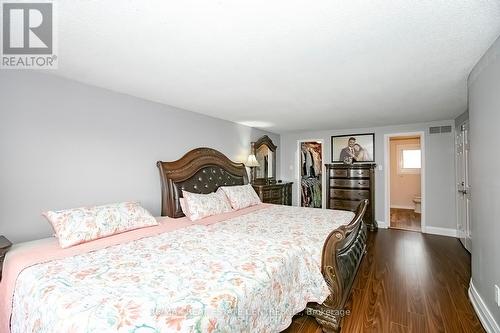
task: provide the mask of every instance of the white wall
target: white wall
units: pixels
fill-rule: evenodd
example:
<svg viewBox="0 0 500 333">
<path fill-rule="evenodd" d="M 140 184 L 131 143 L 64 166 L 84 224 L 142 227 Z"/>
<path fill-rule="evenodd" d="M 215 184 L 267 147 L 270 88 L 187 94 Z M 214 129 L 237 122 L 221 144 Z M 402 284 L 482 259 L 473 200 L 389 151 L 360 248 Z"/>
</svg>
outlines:
<svg viewBox="0 0 500 333">
<path fill-rule="evenodd" d="M 454 129 L 454 120 L 446 121 L 385 127 L 343 130 L 335 130 L 286 133 L 281 135 L 281 175 L 284 179 L 294 181 L 294 192 L 293 203 L 297 203 L 297 155 L 297 140 L 312 139 L 323 139 L 325 143 L 325 152 L 324 163 L 331 161 L 331 135 L 346 135 L 354 133 L 375 133 L 375 155 L 376 163 L 385 167 L 384 144 L 384 134 L 425 131 L 426 165 L 426 177 L 425 181 L 427 196 L 426 200 L 427 226 L 451 229 L 456 230 L 455 193 L 455 163 L 454 132 L 445 134 L 429 135 L 429 126 L 452 125 Z M 390 222 L 385 220 L 385 170 L 376 170 L 376 219 L 380 222 Z"/>
<path fill-rule="evenodd" d="M 500 308 L 495 304 L 494 291 L 494 284 L 500 285 L 500 190 L 499 170 L 500 160 L 499 150 L 500 140 L 498 129 L 500 121 L 500 39 L 498 39 L 475 67 L 469 78 L 469 109 L 471 156 L 471 193 L 472 207 L 471 211 L 472 257 L 472 280 L 475 287 L 498 326 L 500 323 Z"/>
<path fill-rule="evenodd" d="M 414 139 L 403 139 L 391 138 L 390 143 L 390 161 L 391 165 L 390 170 L 390 204 L 392 208 L 415 209 L 415 205 L 413 201 L 414 197 L 421 195 L 421 178 L 420 174 L 402 174 L 398 173 L 399 158 L 398 153 L 398 145 L 411 145 L 420 146 L 420 141 L 418 138 Z"/>
<path fill-rule="evenodd" d="M 138 200 L 155 215 L 160 213 L 160 181 L 155 161 L 178 159 L 190 149 L 202 146 L 218 149 L 234 160 L 245 160 L 250 148 L 250 142 L 267 133 L 280 148 L 279 136 L 248 127 L 93 87 L 57 77 L 29 71 L 1 71 L 0 79 L 0 233 L 17 242 L 48 236 L 52 233 L 49 225 L 40 215 L 43 210 L 60 209 L 128 200 Z M 279 151 L 278 147 L 278 172 L 279 168 Z"/>
</svg>

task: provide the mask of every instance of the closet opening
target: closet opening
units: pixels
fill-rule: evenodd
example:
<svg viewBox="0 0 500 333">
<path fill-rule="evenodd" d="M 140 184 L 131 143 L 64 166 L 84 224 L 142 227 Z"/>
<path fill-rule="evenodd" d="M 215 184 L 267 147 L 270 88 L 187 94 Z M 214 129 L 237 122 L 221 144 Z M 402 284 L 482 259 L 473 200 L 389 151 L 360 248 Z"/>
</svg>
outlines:
<svg viewBox="0 0 500 333">
<path fill-rule="evenodd" d="M 323 142 L 320 140 L 311 140 L 307 141 L 299 141 L 299 165 L 300 173 L 299 202 L 302 207 L 323 208 L 323 185 Z"/>
</svg>

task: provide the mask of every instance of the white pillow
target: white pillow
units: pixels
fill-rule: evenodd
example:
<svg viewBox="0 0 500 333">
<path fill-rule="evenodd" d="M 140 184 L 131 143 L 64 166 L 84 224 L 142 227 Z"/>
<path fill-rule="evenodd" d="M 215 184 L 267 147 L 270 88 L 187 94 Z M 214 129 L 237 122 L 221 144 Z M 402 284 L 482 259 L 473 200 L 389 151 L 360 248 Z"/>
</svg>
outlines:
<svg viewBox="0 0 500 333">
<path fill-rule="evenodd" d="M 152 215 L 137 202 L 123 202 L 99 206 L 86 207 L 57 211 L 50 211 L 43 213 L 53 227 L 61 247 L 64 248 L 120 233 L 140 228 L 159 225 Z"/>
<path fill-rule="evenodd" d="M 220 188 L 226 195 L 233 209 L 237 210 L 248 207 L 260 204 L 262 202 L 254 189 L 250 184 L 245 185 L 237 186 L 224 186 Z"/>
<path fill-rule="evenodd" d="M 222 190 L 214 193 L 204 194 L 199 194 L 183 191 L 184 204 L 184 208 L 181 206 L 185 215 L 192 221 L 195 221 L 210 216 L 225 213 L 232 211 L 231 206 Z"/>
<path fill-rule="evenodd" d="M 189 218 L 190 220 L 190 213 L 187 206 L 186 199 L 182 198 L 179 198 L 179 202 L 181 207 L 181 209 L 185 216 Z"/>
</svg>

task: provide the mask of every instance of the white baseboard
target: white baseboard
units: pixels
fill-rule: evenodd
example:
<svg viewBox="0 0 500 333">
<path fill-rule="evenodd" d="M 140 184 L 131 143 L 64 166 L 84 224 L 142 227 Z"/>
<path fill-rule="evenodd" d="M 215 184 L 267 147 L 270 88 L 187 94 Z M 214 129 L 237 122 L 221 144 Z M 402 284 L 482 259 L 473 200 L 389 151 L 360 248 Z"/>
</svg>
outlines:
<svg viewBox="0 0 500 333">
<path fill-rule="evenodd" d="M 388 229 L 389 227 L 389 225 L 385 222 L 381 221 L 377 221 L 378 227 L 382 229 Z"/>
<path fill-rule="evenodd" d="M 455 229 L 444 228 L 432 227 L 424 227 L 422 231 L 424 233 L 436 235 L 439 235 L 451 237 L 457 237 L 457 230 Z M 391 228 L 389 224 L 383 221 L 377 221 L 378 225 L 378 227 L 382 229 L 386 229 Z"/>
<path fill-rule="evenodd" d="M 390 205 L 390 208 L 397 209 L 401 209 L 414 210 L 415 208 L 414 204 L 413 206 L 397 205 Z"/>
<path fill-rule="evenodd" d="M 423 232 L 429 234 L 446 236 L 451 237 L 457 237 L 457 231 L 456 229 L 444 228 L 437 227 L 425 226 L 422 231 Z"/>
<path fill-rule="evenodd" d="M 468 292 L 469 298 L 486 332 L 491 333 L 500 333 L 500 328 L 498 324 L 487 307 L 480 295 L 478 294 L 477 290 L 474 285 L 472 279 L 471 279 L 469 288 Z"/>
</svg>

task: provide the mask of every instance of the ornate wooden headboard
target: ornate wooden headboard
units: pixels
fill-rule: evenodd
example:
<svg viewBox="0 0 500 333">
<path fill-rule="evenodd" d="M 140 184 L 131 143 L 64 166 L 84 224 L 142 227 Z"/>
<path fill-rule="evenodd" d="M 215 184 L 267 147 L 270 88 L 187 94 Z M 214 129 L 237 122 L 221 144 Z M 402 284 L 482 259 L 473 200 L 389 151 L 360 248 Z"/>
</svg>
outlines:
<svg viewBox="0 0 500 333">
<path fill-rule="evenodd" d="M 179 200 L 182 196 L 182 190 L 197 193 L 207 194 L 216 191 L 220 186 L 243 185 L 248 183 L 248 177 L 246 169 L 243 163 L 237 163 L 232 161 L 219 151 L 209 148 L 197 148 L 187 153 L 177 161 L 169 162 L 158 161 L 157 164 L 160 172 L 162 199 L 162 208 L 161 215 L 176 218 L 184 216 L 180 206 Z"/>
</svg>

